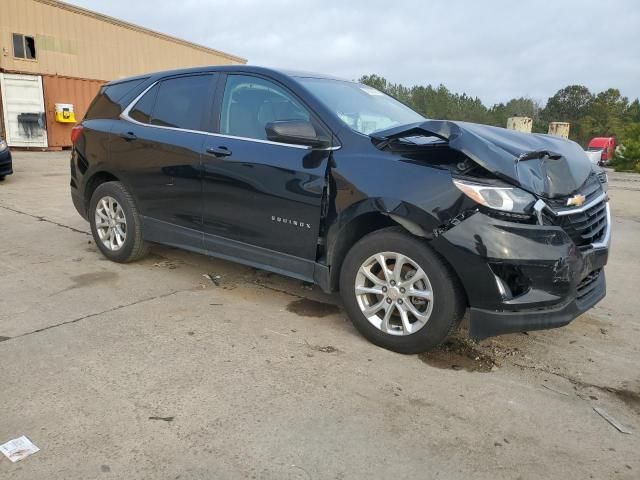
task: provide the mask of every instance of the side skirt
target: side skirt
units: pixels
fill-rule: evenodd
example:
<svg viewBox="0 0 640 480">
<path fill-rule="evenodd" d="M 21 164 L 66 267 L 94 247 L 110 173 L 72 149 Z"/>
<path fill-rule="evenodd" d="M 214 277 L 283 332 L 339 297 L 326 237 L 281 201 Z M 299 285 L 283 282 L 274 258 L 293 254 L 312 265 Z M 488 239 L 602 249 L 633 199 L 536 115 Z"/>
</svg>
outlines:
<svg viewBox="0 0 640 480">
<path fill-rule="evenodd" d="M 325 292 L 330 293 L 329 267 L 313 261 L 218 236 L 205 233 L 148 217 L 143 217 L 143 230 L 145 240 L 152 242 L 171 246 L 261 269 L 316 284 Z"/>
</svg>

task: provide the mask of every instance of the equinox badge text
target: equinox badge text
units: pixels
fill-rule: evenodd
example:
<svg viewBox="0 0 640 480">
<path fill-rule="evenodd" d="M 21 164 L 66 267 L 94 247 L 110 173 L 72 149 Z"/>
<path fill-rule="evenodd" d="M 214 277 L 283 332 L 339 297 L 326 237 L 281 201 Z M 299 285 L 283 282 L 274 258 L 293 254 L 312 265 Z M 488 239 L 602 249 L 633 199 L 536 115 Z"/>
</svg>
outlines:
<svg viewBox="0 0 640 480">
<path fill-rule="evenodd" d="M 292 225 L 297 227 L 311 229 L 311 224 L 303 222 L 303 221 L 294 220 L 281 217 L 272 215 L 270 219 L 274 222 L 287 224 Z"/>
</svg>

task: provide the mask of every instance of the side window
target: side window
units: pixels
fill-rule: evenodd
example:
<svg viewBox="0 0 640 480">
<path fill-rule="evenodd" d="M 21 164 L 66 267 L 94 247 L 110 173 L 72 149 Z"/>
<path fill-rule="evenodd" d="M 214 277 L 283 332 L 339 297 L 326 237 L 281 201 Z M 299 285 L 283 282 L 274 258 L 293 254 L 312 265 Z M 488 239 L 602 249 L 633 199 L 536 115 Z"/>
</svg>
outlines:
<svg viewBox="0 0 640 480">
<path fill-rule="evenodd" d="M 129 116 L 135 120 L 144 123 L 150 123 L 151 114 L 155 101 L 158 90 L 158 85 L 155 85 L 139 100 L 129 112 Z"/>
<path fill-rule="evenodd" d="M 269 122 L 287 120 L 312 120 L 309 112 L 287 91 L 270 81 L 255 77 L 243 75 L 228 75 L 221 108 L 220 129 L 221 134 L 264 140 L 267 138 L 265 127 Z"/>
<path fill-rule="evenodd" d="M 159 85 L 150 121 L 152 125 L 166 126 L 194 130 L 202 130 L 203 115 L 208 106 L 207 104 L 209 89 L 212 77 L 211 75 L 197 75 L 193 76 L 175 78 L 162 81 Z"/>
</svg>

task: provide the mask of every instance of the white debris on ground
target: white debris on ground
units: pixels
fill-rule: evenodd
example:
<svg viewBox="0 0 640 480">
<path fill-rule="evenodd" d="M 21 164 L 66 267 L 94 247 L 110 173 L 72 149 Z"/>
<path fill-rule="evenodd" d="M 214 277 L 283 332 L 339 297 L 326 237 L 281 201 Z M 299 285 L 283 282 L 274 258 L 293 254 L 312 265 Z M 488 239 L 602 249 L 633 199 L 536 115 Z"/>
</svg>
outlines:
<svg viewBox="0 0 640 480">
<path fill-rule="evenodd" d="M 0 446 L 0 451 L 13 463 L 17 462 L 39 451 L 40 449 L 30 441 L 27 437 L 23 435 L 21 437 L 11 440 Z"/>
</svg>

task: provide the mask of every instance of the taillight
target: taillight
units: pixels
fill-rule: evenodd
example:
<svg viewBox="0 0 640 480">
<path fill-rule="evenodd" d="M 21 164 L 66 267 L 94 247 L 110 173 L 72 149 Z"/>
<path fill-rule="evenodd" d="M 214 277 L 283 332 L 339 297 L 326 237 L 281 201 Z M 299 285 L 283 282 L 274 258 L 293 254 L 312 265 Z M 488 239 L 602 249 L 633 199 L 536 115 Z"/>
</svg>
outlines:
<svg viewBox="0 0 640 480">
<path fill-rule="evenodd" d="M 84 127 L 80 124 L 78 124 L 72 128 L 70 138 L 71 136 L 71 143 L 75 145 L 82 132 Z"/>
</svg>

